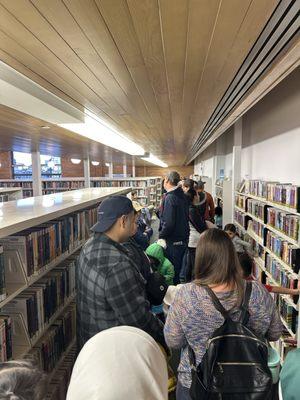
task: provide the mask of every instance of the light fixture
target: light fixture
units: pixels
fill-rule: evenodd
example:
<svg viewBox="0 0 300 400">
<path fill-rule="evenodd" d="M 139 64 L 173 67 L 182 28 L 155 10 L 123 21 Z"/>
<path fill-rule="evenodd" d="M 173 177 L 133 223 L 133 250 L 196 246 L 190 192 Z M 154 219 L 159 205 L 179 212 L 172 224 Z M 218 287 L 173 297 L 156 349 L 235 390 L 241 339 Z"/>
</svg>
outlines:
<svg viewBox="0 0 300 400">
<path fill-rule="evenodd" d="M 50 129 L 50 126 L 41 126 L 41 129 Z"/>
<path fill-rule="evenodd" d="M 110 164 L 109 163 L 105 163 L 106 168 L 107 167 L 110 167 Z"/>
<path fill-rule="evenodd" d="M 81 163 L 81 159 L 79 159 L 71 158 L 71 162 L 74 164 L 80 164 Z"/>
<path fill-rule="evenodd" d="M 144 154 L 144 149 L 140 146 L 127 138 L 110 126 L 104 121 L 95 115 L 91 113 L 85 115 L 85 123 L 68 123 L 58 124 L 59 126 L 74 132 L 80 135 L 126 153 L 133 155 L 139 155 Z"/>
<path fill-rule="evenodd" d="M 152 154 L 150 152 L 149 156 L 145 157 L 142 157 L 140 158 L 146 161 L 155 165 L 157 165 L 161 167 L 166 168 L 168 167 L 168 165 L 156 157 Z"/>
<path fill-rule="evenodd" d="M 94 166 L 99 166 L 100 162 L 96 161 L 91 161 L 91 164 Z"/>
<path fill-rule="evenodd" d="M 0 169 L 2 166 L 1 161 L 0 163 Z"/>
</svg>

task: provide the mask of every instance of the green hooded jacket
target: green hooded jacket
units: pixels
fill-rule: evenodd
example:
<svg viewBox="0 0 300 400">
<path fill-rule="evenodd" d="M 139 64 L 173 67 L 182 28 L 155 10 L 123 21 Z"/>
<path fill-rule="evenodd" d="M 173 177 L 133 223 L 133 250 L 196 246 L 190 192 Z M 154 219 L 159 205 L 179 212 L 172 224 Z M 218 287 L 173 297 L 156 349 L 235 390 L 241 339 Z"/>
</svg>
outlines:
<svg viewBox="0 0 300 400">
<path fill-rule="evenodd" d="M 174 267 L 170 261 L 164 256 L 164 251 L 162 247 L 156 243 L 152 243 L 146 250 L 146 254 L 151 257 L 157 259 L 160 263 L 158 267 L 158 272 L 165 277 L 166 281 L 168 285 L 173 285 L 174 271 Z"/>
</svg>

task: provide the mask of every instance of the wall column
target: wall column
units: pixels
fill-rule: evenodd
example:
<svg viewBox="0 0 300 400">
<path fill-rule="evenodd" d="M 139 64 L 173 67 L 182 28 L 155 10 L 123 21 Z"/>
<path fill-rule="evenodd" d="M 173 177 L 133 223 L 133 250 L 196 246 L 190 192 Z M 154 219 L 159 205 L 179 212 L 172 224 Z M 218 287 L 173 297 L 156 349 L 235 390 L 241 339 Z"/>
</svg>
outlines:
<svg viewBox="0 0 300 400">
<path fill-rule="evenodd" d="M 32 153 L 32 177 L 33 181 L 32 185 L 33 189 L 33 196 L 41 196 L 42 194 L 42 184 L 41 169 L 40 152 L 38 151 Z"/>
<path fill-rule="evenodd" d="M 89 188 L 91 186 L 90 175 L 90 159 L 88 155 L 83 161 L 84 169 L 84 184 L 85 188 Z"/>
</svg>

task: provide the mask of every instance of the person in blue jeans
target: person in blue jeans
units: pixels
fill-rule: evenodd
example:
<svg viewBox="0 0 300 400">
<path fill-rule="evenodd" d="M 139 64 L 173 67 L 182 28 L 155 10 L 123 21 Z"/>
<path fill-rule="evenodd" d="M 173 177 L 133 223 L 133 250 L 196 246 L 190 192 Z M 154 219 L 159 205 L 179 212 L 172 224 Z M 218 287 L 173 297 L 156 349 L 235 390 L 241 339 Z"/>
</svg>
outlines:
<svg viewBox="0 0 300 400">
<path fill-rule="evenodd" d="M 175 273 L 174 284 L 178 284 L 180 281 L 180 270 L 181 272 L 183 258 L 186 251 L 189 237 L 189 203 L 181 187 L 177 186 L 180 180 L 180 175 L 175 171 L 171 171 L 166 177 L 164 181 L 164 187 L 166 191 L 160 214 L 160 219 L 159 238 L 166 240 L 166 256 L 174 266 Z"/>
</svg>

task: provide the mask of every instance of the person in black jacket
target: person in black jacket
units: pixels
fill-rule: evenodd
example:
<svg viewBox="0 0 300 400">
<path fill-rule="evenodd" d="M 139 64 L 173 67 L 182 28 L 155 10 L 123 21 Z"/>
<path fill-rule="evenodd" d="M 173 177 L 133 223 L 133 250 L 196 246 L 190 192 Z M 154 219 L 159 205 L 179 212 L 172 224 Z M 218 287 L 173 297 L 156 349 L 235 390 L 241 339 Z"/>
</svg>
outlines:
<svg viewBox="0 0 300 400">
<path fill-rule="evenodd" d="M 165 239 L 167 245 L 166 252 L 166 256 L 174 266 L 175 272 L 174 283 L 178 285 L 179 281 L 180 272 L 182 267 L 182 261 L 187 247 L 189 236 L 189 203 L 181 187 L 177 187 L 180 180 L 180 175 L 175 171 L 171 171 L 164 181 L 164 186 L 167 192 L 164 199 L 160 217 L 159 239 Z"/>
<path fill-rule="evenodd" d="M 193 279 L 194 275 L 194 269 L 196 248 L 198 244 L 200 237 L 201 233 L 207 229 L 207 225 L 205 220 L 206 204 L 206 198 L 204 193 L 200 193 L 199 198 L 195 189 L 190 189 L 187 194 L 190 198 L 189 215 L 189 219 L 190 233 L 188 247 L 187 258 L 185 272 L 185 281 L 189 282 Z"/>
</svg>

